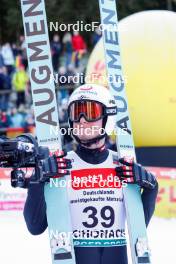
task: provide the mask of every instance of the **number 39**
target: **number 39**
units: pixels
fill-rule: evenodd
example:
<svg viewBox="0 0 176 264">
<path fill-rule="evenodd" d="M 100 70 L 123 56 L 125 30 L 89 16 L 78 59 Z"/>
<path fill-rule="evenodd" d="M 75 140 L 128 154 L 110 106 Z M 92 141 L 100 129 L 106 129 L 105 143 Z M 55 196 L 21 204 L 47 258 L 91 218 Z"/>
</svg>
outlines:
<svg viewBox="0 0 176 264">
<path fill-rule="evenodd" d="M 109 228 L 109 227 L 113 226 L 115 220 L 115 216 L 114 209 L 110 206 L 104 206 L 100 211 L 100 215 L 102 219 L 102 220 L 106 220 L 105 221 L 101 221 L 101 225 L 105 228 Z M 91 219 L 92 219 L 91 223 L 86 222 L 82 222 L 83 225 L 87 228 L 93 228 L 98 224 L 99 220 L 97 217 L 97 214 L 98 212 L 96 208 L 92 206 L 87 206 L 89 207 L 84 208 L 83 213 L 86 213 L 91 212 L 88 214 L 88 218 Z"/>
</svg>

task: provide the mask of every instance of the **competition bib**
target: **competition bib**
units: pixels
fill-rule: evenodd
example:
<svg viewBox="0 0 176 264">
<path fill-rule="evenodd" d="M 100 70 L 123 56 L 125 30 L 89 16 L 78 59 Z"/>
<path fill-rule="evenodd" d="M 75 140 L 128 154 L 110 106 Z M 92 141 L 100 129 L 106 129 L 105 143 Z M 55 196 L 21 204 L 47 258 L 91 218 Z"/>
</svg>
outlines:
<svg viewBox="0 0 176 264">
<path fill-rule="evenodd" d="M 87 163 L 80 159 L 78 155 L 74 152 L 68 153 L 68 158 L 72 159 L 72 164 L 73 166 L 70 177 L 70 187 L 68 190 L 69 197 L 73 230 L 74 246 L 81 247 L 98 247 L 121 246 L 126 244 L 125 233 L 125 215 L 124 202 L 121 184 L 116 174 L 115 169 L 116 164 L 113 164 L 113 156 L 111 150 L 107 159 L 103 163 L 95 165 Z"/>
</svg>

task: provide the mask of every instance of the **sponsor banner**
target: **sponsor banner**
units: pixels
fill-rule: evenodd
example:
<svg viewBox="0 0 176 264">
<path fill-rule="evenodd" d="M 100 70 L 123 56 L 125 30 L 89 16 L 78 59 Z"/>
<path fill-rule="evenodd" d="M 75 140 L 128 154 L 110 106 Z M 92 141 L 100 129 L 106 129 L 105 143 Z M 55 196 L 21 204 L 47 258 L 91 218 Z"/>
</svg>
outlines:
<svg viewBox="0 0 176 264">
<path fill-rule="evenodd" d="M 155 216 L 159 217 L 170 218 L 176 218 L 176 168 L 168 168 L 148 167 L 147 169 L 151 171 L 157 178 L 159 183 L 159 190 L 155 212 Z M 18 188 L 12 188 L 10 182 L 10 169 L 0 169 L 0 211 L 9 210 L 23 210 L 24 204 L 26 197 L 26 190 Z M 85 170 L 85 174 L 81 176 L 77 170 L 72 175 L 72 180 L 78 183 L 74 185 L 74 189 L 82 189 L 88 180 L 88 186 L 92 181 L 96 189 L 97 185 L 97 179 L 90 179 L 88 176 L 90 175 L 90 171 Z M 102 179 L 108 180 L 106 176 L 112 173 L 112 171 L 107 171 L 103 173 Z M 102 176 L 102 169 L 100 173 Z"/>
<path fill-rule="evenodd" d="M 10 177 L 11 169 L 8 169 L 0 168 L 0 181 L 5 180 L 10 180 Z"/>
<path fill-rule="evenodd" d="M 8 128 L 6 131 L 6 136 L 9 138 L 14 138 L 24 133 L 28 133 L 35 134 L 35 128 L 34 126 L 31 126 L 27 127 L 27 129 L 21 128 Z"/>
<path fill-rule="evenodd" d="M 149 170 L 157 177 L 159 184 L 159 190 L 155 212 L 155 216 L 159 217 L 168 218 L 176 218 L 176 168 L 162 168 L 152 167 L 148 167 L 148 171 Z"/>
</svg>

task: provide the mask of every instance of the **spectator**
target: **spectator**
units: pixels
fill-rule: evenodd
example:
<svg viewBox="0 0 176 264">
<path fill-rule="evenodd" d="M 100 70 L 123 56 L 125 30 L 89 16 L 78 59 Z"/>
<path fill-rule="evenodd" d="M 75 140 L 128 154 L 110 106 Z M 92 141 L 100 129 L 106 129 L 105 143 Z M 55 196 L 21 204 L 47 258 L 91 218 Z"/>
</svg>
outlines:
<svg viewBox="0 0 176 264">
<path fill-rule="evenodd" d="M 66 67 L 62 66 L 61 66 L 58 71 L 58 80 L 59 86 L 61 89 L 58 90 L 57 95 L 58 102 L 61 102 L 61 100 L 67 97 L 68 97 L 68 90 L 66 89 L 62 89 L 62 88 L 66 88 L 66 85 L 69 85 L 68 74 Z"/>
<path fill-rule="evenodd" d="M 0 108 L 0 128 L 7 128 L 11 126 L 11 122 L 10 118 L 4 110 L 3 112 Z"/>
<path fill-rule="evenodd" d="M 25 125 L 26 127 L 31 126 L 35 125 L 34 124 L 34 116 L 33 109 L 28 109 L 25 119 Z"/>
<path fill-rule="evenodd" d="M 11 127 L 14 128 L 20 128 L 25 126 L 25 122 L 23 114 L 19 113 L 15 107 L 11 109 L 10 115 L 10 119 Z"/>
<path fill-rule="evenodd" d="M 95 31 L 92 36 L 92 43 L 94 47 L 100 39 L 102 35 L 102 33 L 99 27 L 98 26 L 95 30 Z"/>
<path fill-rule="evenodd" d="M 65 66 L 61 66 L 60 68 L 59 66 L 58 73 L 58 82 L 60 86 L 67 84 L 68 80 L 67 70 Z"/>
<path fill-rule="evenodd" d="M 27 69 L 28 65 L 27 57 L 26 46 L 25 38 L 22 34 L 19 39 L 20 45 L 19 52 L 19 56 L 20 54 L 22 59 L 22 63 L 24 66 L 25 70 Z"/>
<path fill-rule="evenodd" d="M 75 67 L 78 68 L 80 64 L 80 60 L 82 57 L 82 55 L 86 53 L 86 44 L 84 40 L 81 35 L 80 35 L 78 31 L 75 31 L 73 32 L 72 43 L 74 53 L 74 57 Z"/>
<path fill-rule="evenodd" d="M 68 121 L 68 115 L 67 111 L 68 107 L 68 98 L 65 98 L 61 100 L 61 103 L 59 109 L 59 119 L 60 123 L 67 123 Z"/>
<path fill-rule="evenodd" d="M 11 78 L 8 76 L 6 67 L 2 67 L 1 69 L 0 67 L 0 92 L 1 90 L 2 94 L 0 94 L 0 109 L 4 111 L 7 111 L 8 107 L 10 94 L 11 88 Z"/>
<path fill-rule="evenodd" d="M 4 67 L 5 66 L 4 61 L 2 54 L 2 50 L 0 46 L 0 68 Z"/>
<path fill-rule="evenodd" d="M 63 38 L 64 51 L 65 59 L 65 64 L 67 68 L 69 64 L 70 65 L 72 61 L 72 54 L 73 50 L 72 43 L 72 35 L 68 32 L 66 33 L 65 34 Z"/>
<path fill-rule="evenodd" d="M 25 104 L 25 90 L 26 90 L 29 79 L 29 78 L 26 72 L 25 71 L 24 67 L 25 66 L 21 65 L 20 66 L 16 73 L 14 74 L 13 79 L 13 84 L 15 89 L 17 93 L 17 103 L 16 101 L 17 108 L 18 108 L 20 104 Z"/>
<path fill-rule="evenodd" d="M 69 64 L 67 69 L 68 81 L 69 85 L 74 85 L 75 84 L 74 79 L 75 75 L 76 77 L 76 72 L 73 65 L 71 64 Z"/>
<path fill-rule="evenodd" d="M 23 35 L 21 34 L 18 45 L 14 42 L 11 47 L 7 42 L 3 47 L 3 51 L 0 45 L 0 117 L 0 128 L 6 129 L 10 127 L 13 128 L 24 128 L 26 131 L 34 125 L 34 116 L 33 111 L 31 108 L 32 99 L 29 78 L 27 72 L 26 73 L 27 64 L 26 43 Z M 79 83 L 80 80 L 78 70 L 76 70 L 72 62 L 79 66 L 79 61 L 81 57 L 86 51 L 86 45 L 83 39 L 76 31 L 72 39 L 72 34 L 68 32 L 63 36 L 64 58 L 65 60 L 63 66 L 58 69 L 59 59 L 61 54 L 62 48 L 58 35 L 54 35 L 51 45 L 52 56 L 54 67 L 56 71 L 59 85 L 58 97 L 60 120 L 64 125 L 67 120 L 66 102 L 68 101 L 69 93 L 73 88 L 75 83 Z M 77 57 L 73 62 L 73 53 L 76 51 Z M 7 75 L 16 68 L 16 72 L 14 71 L 13 75 Z M 12 85 L 15 92 L 11 93 Z M 73 49 L 73 42 L 74 44 L 74 52 Z"/>
<path fill-rule="evenodd" d="M 18 111 L 18 114 L 19 112 L 22 116 L 25 121 L 27 115 L 26 111 L 25 106 L 24 104 L 20 104 Z"/>
<path fill-rule="evenodd" d="M 12 46 L 12 50 L 14 58 L 15 60 L 16 58 L 19 54 L 20 53 L 19 49 L 15 43 L 13 43 Z"/>
<path fill-rule="evenodd" d="M 56 33 L 53 37 L 53 40 L 51 42 L 51 48 L 52 58 L 53 68 L 55 72 L 57 72 L 59 64 L 59 60 L 61 53 L 62 48 L 59 35 L 57 34 Z"/>
<path fill-rule="evenodd" d="M 11 47 L 9 43 L 5 43 L 2 47 L 1 53 L 4 61 L 5 66 L 7 67 L 8 75 L 11 75 L 13 73 L 14 69 L 14 65 L 15 63 L 13 53 Z"/>
</svg>

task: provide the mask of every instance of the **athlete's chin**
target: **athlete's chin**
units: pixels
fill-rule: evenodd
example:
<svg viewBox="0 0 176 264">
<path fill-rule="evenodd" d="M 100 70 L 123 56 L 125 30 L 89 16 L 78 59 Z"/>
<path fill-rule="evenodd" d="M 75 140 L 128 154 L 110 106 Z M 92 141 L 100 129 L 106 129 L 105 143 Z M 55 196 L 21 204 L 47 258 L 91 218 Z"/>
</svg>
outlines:
<svg viewBox="0 0 176 264">
<path fill-rule="evenodd" d="M 89 135 L 83 135 L 79 136 L 80 141 L 81 140 L 86 140 L 84 141 L 89 140 L 96 138 L 98 135 L 96 135 L 92 136 L 94 135 L 87 136 Z"/>
</svg>

